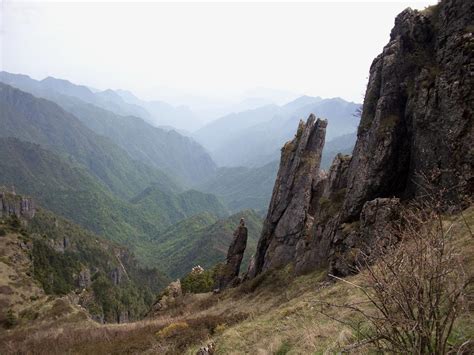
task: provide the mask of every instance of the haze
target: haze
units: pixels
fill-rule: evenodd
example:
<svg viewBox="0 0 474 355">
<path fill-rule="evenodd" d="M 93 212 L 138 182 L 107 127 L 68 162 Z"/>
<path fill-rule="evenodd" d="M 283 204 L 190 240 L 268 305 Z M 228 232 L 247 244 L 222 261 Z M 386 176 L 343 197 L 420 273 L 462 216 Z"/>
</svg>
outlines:
<svg viewBox="0 0 474 355">
<path fill-rule="evenodd" d="M 326 97 L 339 97 L 356 102 L 362 101 L 371 62 L 388 40 L 394 17 L 407 6 L 420 9 L 436 2 L 432 0 L 390 3 L 247 3 L 39 3 L 4 2 L 2 6 L 1 67 L 5 71 L 27 74 L 36 79 L 53 76 L 100 89 L 128 89 L 147 99 L 165 99 L 175 104 L 186 103 L 191 104 L 190 96 L 229 100 L 243 97 L 272 95 L 275 102 L 287 101 L 301 94 Z M 279 91 L 265 90 L 261 88 L 279 89 Z"/>
</svg>

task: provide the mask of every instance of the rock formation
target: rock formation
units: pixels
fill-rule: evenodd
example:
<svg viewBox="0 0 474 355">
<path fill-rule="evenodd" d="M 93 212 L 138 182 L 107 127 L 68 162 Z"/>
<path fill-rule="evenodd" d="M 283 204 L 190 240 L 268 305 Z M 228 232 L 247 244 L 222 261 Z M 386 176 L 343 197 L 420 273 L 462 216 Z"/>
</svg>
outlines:
<svg viewBox="0 0 474 355">
<path fill-rule="evenodd" d="M 217 289 L 222 289 L 228 286 L 233 284 L 239 275 L 241 263 L 243 258 L 247 243 L 247 239 L 248 231 L 243 218 L 241 218 L 238 228 L 234 232 L 234 237 L 232 242 L 228 250 L 227 256 L 226 263 L 220 271 L 218 276 L 217 285 Z"/>
<path fill-rule="evenodd" d="M 397 16 L 390 40 L 380 55 L 372 63 L 356 144 L 352 157 L 337 155 L 328 173 L 319 171 L 319 162 L 324 139 L 325 122 L 309 117 L 307 124 L 301 123 L 295 138 L 282 149 L 280 167 L 268 213 L 257 249 L 254 268 L 248 271 L 250 277 L 268 269 L 293 263 L 298 274 L 320 267 L 331 267 L 331 272 L 341 275 L 351 273 L 359 251 L 370 252 L 370 248 L 375 239 L 384 237 L 389 223 L 397 219 L 400 205 L 404 201 L 427 194 L 426 186 L 428 182 L 446 203 L 448 211 L 462 208 L 468 204 L 473 194 L 473 141 L 472 114 L 474 98 L 473 84 L 474 30 L 474 2 L 460 0 L 446 0 L 421 12 L 407 9 Z"/>
<path fill-rule="evenodd" d="M 297 248 L 300 242 L 308 237 L 312 224 L 312 217 L 309 213 L 312 187 L 319 181 L 319 169 L 325 137 L 325 132 L 327 121 L 317 119 L 311 114 L 306 123 L 300 122 L 295 138 L 286 144 L 282 149 L 280 166 L 274 188 L 269 208 L 257 249 L 255 260 L 255 269 L 251 273 L 258 273 L 267 269 L 282 266 L 294 260 Z"/>
<path fill-rule="evenodd" d="M 34 203 L 32 199 L 19 196 L 13 191 L 11 192 L 4 188 L 0 188 L 0 217 L 6 217 L 11 215 L 15 215 L 19 218 L 21 217 L 27 219 L 33 218 L 36 212 L 36 208 Z"/>
<path fill-rule="evenodd" d="M 180 279 L 170 283 L 165 289 L 160 296 L 158 300 L 152 307 L 150 314 L 155 314 L 158 312 L 163 311 L 175 306 L 179 303 L 182 298 L 183 294 Z"/>
</svg>

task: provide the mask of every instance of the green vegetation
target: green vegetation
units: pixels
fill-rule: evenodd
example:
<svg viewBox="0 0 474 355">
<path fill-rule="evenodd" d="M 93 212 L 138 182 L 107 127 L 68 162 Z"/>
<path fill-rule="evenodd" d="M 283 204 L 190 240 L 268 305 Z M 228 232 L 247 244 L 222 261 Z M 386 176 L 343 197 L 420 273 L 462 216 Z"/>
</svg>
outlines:
<svg viewBox="0 0 474 355">
<path fill-rule="evenodd" d="M 245 210 L 224 219 L 219 220 L 215 217 L 207 213 L 200 214 L 182 221 L 171 227 L 154 240 L 155 249 L 154 259 L 161 261 L 158 265 L 160 269 L 166 271 L 172 278 L 181 277 L 190 271 L 193 266 L 200 265 L 206 269 L 221 261 L 225 260 L 229 246 L 233 238 L 233 233 L 242 217 L 244 218 L 248 229 L 248 241 L 241 270 L 245 269 L 251 256 L 256 251 L 256 246 L 262 227 L 262 220 L 254 210 Z"/>
<path fill-rule="evenodd" d="M 239 167 L 231 168 L 220 168 L 216 173 L 215 177 L 196 187 L 200 190 L 214 194 L 219 197 L 228 209 L 234 213 L 243 209 L 251 208 L 265 214 L 269 204 L 279 164 L 277 160 L 260 167 L 256 168 Z"/>
<path fill-rule="evenodd" d="M 151 187 L 129 202 L 114 195 L 84 168 L 64 158 L 37 145 L 21 141 L 14 138 L 0 138 L 0 185 L 10 186 L 14 184 L 19 192 L 33 196 L 38 203 L 59 215 L 66 217 L 95 233 L 105 236 L 109 239 L 131 247 L 140 259 L 152 265 L 152 258 L 146 259 L 151 247 L 150 236 L 157 235 L 163 230 L 178 221 L 203 211 L 208 211 L 219 216 L 225 215 L 225 209 L 214 196 L 194 191 L 188 191 L 178 194 L 171 192 L 162 192 L 158 186 Z"/>
<path fill-rule="evenodd" d="M 33 264 L 33 275 L 41 284 L 47 294 L 58 295 L 66 294 L 72 291 L 82 291 L 83 286 L 79 287 L 78 276 L 82 271 L 87 271 L 90 276 L 89 284 L 85 285 L 86 292 L 94 296 L 84 298 L 82 303 L 93 314 L 103 318 L 108 322 L 115 322 L 125 315 L 129 319 L 139 319 L 149 308 L 158 292 L 166 286 L 169 281 L 166 277 L 155 269 L 144 269 L 139 266 L 131 253 L 124 248 L 106 241 L 74 224 L 42 209 L 37 212 L 34 219 L 29 222 L 28 227 L 29 237 L 32 241 L 31 257 Z M 121 275 L 120 281 L 116 284 L 111 276 L 118 271 Z"/>
<path fill-rule="evenodd" d="M 217 264 L 216 266 L 212 268 L 199 273 L 197 272 L 190 272 L 180 280 L 183 293 L 202 293 L 211 292 L 214 288 L 216 281 L 216 277 L 221 266 L 221 264 Z"/>
<path fill-rule="evenodd" d="M 72 291 L 75 287 L 74 275 L 79 273 L 81 266 L 74 253 L 67 252 L 63 253 L 59 253 L 53 250 L 45 241 L 36 239 L 33 242 L 32 256 L 34 276 L 41 284 L 46 293 L 49 294 L 63 295 Z"/>
<path fill-rule="evenodd" d="M 325 221 L 335 216 L 340 210 L 342 206 L 347 189 L 343 188 L 335 192 L 329 197 L 321 197 L 319 200 L 320 211 L 319 213 L 323 216 L 321 220 Z"/>
<path fill-rule="evenodd" d="M 25 76 L 1 72 L 0 80 L 21 90 L 52 101 L 57 104 L 80 120 L 83 125 L 102 137 L 106 137 L 129 155 L 133 159 L 160 170 L 190 186 L 207 179 L 215 171 L 215 164 L 203 147 L 191 139 L 180 134 L 175 131 L 170 131 L 153 126 L 145 121 L 151 115 L 140 106 L 145 102 L 129 105 L 123 101 L 119 94 L 111 90 L 99 93 L 94 93 L 87 88 L 54 78 L 38 81 Z M 161 120 L 167 119 L 174 120 L 168 115 L 164 116 L 159 108 L 159 113 L 155 116 Z M 170 182 L 163 178 L 160 189 L 167 191 L 164 185 Z M 147 186 L 142 186 L 135 194 Z"/>
<path fill-rule="evenodd" d="M 205 211 L 217 217 L 223 217 L 227 215 L 226 209 L 213 194 L 208 194 L 193 190 L 189 190 L 178 194 L 172 194 L 164 192 L 153 186 L 146 189 L 140 194 L 131 200 L 132 204 L 152 215 L 162 219 L 162 223 L 168 226 L 187 218 Z"/>
<path fill-rule="evenodd" d="M 6 328 L 13 328 L 18 322 L 17 316 L 16 315 L 12 309 L 9 309 L 6 314 L 6 317 L 4 321 L 4 324 Z"/>
<path fill-rule="evenodd" d="M 79 164 L 111 191 L 119 196 L 130 198 L 152 184 L 160 184 L 161 189 L 175 191 L 179 190 L 175 183 L 165 174 L 142 163 L 132 160 L 126 152 L 107 139 L 96 134 L 82 124 L 76 117 L 65 111 L 52 102 L 38 98 L 7 85 L 0 83 L 0 133 L 1 137 L 15 137 L 22 140 L 38 144 L 63 156 L 68 160 Z M 60 173 L 59 169 L 56 173 Z"/>
</svg>

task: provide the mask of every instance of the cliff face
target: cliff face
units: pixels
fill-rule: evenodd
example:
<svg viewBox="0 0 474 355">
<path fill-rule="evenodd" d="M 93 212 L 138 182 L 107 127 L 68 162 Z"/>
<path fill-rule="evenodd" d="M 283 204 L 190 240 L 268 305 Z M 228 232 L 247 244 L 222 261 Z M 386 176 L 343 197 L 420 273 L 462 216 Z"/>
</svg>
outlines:
<svg viewBox="0 0 474 355">
<path fill-rule="evenodd" d="M 270 268 L 282 266 L 294 260 L 296 251 L 300 242 L 309 236 L 312 223 L 312 217 L 309 213 L 312 187 L 317 181 L 322 151 L 324 143 L 327 121 L 317 119 L 311 114 L 306 123 L 300 122 L 296 136 L 282 148 L 280 167 L 277 176 L 268 212 L 256 252 L 254 267 L 250 274 L 255 274 Z"/>
<path fill-rule="evenodd" d="M 400 202 L 426 193 L 423 184 L 427 179 L 451 209 L 459 209 L 467 204 L 473 193 L 473 143 L 472 114 L 473 104 L 474 2 L 459 0 L 447 0 L 421 12 L 408 9 L 397 16 L 390 41 L 372 64 L 355 148 L 352 157 L 337 155 L 328 173 L 319 171 L 320 152 L 324 141 L 324 130 L 309 128 L 320 124 L 309 119 L 307 124 L 300 125 L 296 139 L 286 145 L 298 145 L 299 149 L 283 149 L 280 168 L 256 256 L 255 274 L 273 267 L 277 267 L 293 262 L 297 274 L 322 266 L 331 266 L 331 272 L 343 275 L 348 274 L 360 250 L 370 251 L 370 246 L 375 237 L 383 237 L 387 224 L 397 218 Z M 306 143 L 301 132 L 313 137 L 314 146 Z"/>
<path fill-rule="evenodd" d="M 34 217 L 36 210 L 34 202 L 31 198 L 26 198 L 21 196 L 17 196 L 14 192 L 10 192 L 4 188 L 0 188 L 0 217 L 7 217 L 11 215 L 15 215 L 19 218 L 22 217 L 26 219 L 30 219 Z"/>
</svg>

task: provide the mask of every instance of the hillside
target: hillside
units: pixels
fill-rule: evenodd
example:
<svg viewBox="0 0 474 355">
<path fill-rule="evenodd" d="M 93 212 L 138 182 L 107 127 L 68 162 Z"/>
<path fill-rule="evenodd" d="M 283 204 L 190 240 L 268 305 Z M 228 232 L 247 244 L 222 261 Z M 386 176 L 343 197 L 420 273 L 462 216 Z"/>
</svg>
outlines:
<svg viewBox="0 0 474 355">
<path fill-rule="evenodd" d="M 116 90 L 116 92 L 125 102 L 143 107 L 149 112 L 152 117 L 152 121 L 149 122 L 157 126 L 169 126 L 178 130 L 193 131 L 203 124 L 198 117 L 186 106 L 181 105 L 176 107 L 165 102 L 156 100 L 150 101 L 141 100 L 132 93 L 124 90 Z"/>
<path fill-rule="evenodd" d="M 261 167 L 251 168 L 245 167 L 219 168 L 214 176 L 207 181 L 200 185 L 196 186 L 198 190 L 214 194 L 220 198 L 225 204 L 227 208 L 234 212 L 244 209 L 253 209 L 258 211 L 263 214 L 265 213 L 269 203 L 278 167 L 277 160 Z"/>
<path fill-rule="evenodd" d="M 2 208 L 0 224 L 2 251 L 2 258 L 0 262 L 0 278 L 2 293 L 0 300 L 3 305 L 0 317 L 3 323 L 9 311 L 15 315 L 16 321 L 27 326 L 29 321 L 42 316 L 40 308 L 47 307 L 47 303 L 55 307 L 54 299 L 75 292 L 75 299 L 61 301 L 63 305 L 62 309 L 73 311 L 77 304 L 83 306 L 96 321 L 121 322 L 138 319 L 146 312 L 154 297 L 165 285 L 168 279 L 155 269 L 144 269 L 139 267 L 132 253 L 123 247 L 107 241 L 48 211 L 34 206 L 31 201 L 28 213 L 17 211 L 18 216 L 9 212 L 15 205 L 28 200 L 21 196 L 11 194 L 2 190 L 0 197 Z M 78 314 L 80 321 L 89 318 L 87 314 Z M 25 303 L 22 298 L 29 297 L 30 303 Z M 18 297 L 1 297 L 13 294 Z"/>
<path fill-rule="evenodd" d="M 246 252 L 244 258 L 242 270 L 246 269 L 249 259 L 255 250 L 262 224 L 261 219 L 253 210 L 245 210 L 224 219 L 219 219 L 209 214 L 200 214 L 184 220 L 171 227 L 154 240 L 157 245 L 157 253 L 155 257 L 159 262 L 159 267 L 168 273 L 172 278 L 181 277 L 190 271 L 193 266 L 199 265 L 207 269 L 219 262 L 224 261 L 226 256 L 228 247 L 233 237 L 233 233 L 241 218 L 245 218 L 249 233 Z"/>
<path fill-rule="evenodd" d="M 52 211 L 81 225 L 85 228 L 109 239 L 130 246 L 137 254 L 140 260 L 144 261 L 149 249 L 149 239 L 180 220 L 205 211 L 221 216 L 226 215 L 226 210 L 214 196 L 194 191 L 189 191 L 178 194 L 161 191 L 158 186 L 149 187 L 131 202 L 117 197 L 84 168 L 38 145 L 12 138 L 0 138 L 0 185 L 14 186 L 17 192 L 33 196 L 39 203 Z"/>
<path fill-rule="evenodd" d="M 130 157 L 158 169 L 179 180 L 189 186 L 200 182 L 212 175 L 216 168 L 214 163 L 206 151 L 197 143 L 190 138 L 185 137 L 173 130 L 166 130 L 155 127 L 144 121 L 140 115 L 136 117 L 119 115 L 112 110 L 107 110 L 102 106 L 97 104 L 94 97 L 101 94 L 83 93 L 86 88 L 67 82 L 70 90 L 57 90 L 56 85 L 45 85 L 45 81 L 37 81 L 25 76 L 0 71 L 0 81 L 39 97 L 51 100 L 76 117 L 88 128 L 97 134 L 106 137 L 128 153 Z M 109 89 L 108 97 L 120 96 Z"/>
<path fill-rule="evenodd" d="M 76 117 L 62 109 L 53 102 L 38 98 L 7 85 L 0 83 L 0 103 L 2 107 L 0 114 L 0 137 L 14 137 L 30 142 L 39 144 L 60 154 L 69 156 L 89 170 L 93 175 L 101 181 L 114 193 L 120 196 L 131 198 L 150 185 L 156 183 L 166 190 L 175 191 L 179 189 L 173 181 L 165 174 L 142 163 L 132 160 L 127 153 L 107 139 L 96 134 L 82 124 Z"/>
<path fill-rule="evenodd" d="M 172 194 L 166 193 L 154 186 L 151 186 L 129 201 L 134 205 L 140 209 L 145 211 L 156 218 L 164 220 L 164 224 L 171 225 L 186 218 L 205 211 L 216 217 L 224 217 L 228 214 L 226 209 L 214 195 L 204 193 L 194 190 L 188 190 L 178 194 Z"/>
</svg>

